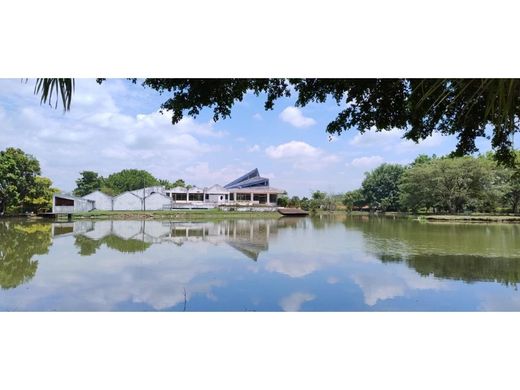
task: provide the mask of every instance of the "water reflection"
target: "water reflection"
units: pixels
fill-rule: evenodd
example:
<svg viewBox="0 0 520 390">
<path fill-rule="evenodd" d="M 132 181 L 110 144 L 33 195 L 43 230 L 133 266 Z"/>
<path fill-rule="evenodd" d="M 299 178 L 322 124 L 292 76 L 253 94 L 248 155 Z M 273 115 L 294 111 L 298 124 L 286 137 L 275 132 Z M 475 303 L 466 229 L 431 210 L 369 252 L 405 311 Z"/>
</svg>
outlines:
<svg viewBox="0 0 520 390">
<path fill-rule="evenodd" d="M 148 221 L 108 221 L 71 223 L 67 225 L 62 224 L 58 228 L 54 227 L 53 232 L 54 237 L 73 235 L 75 239 L 75 246 L 79 248 L 79 255 L 89 256 L 95 253 L 103 244 L 122 253 L 134 253 L 145 252 L 152 244 L 171 243 L 181 246 L 188 242 L 205 242 L 217 245 L 224 243 L 237 250 L 252 260 L 257 261 L 260 253 L 268 250 L 268 244 L 271 233 L 276 235 L 278 227 L 286 227 L 294 225 L 298 221 L 283 221 L 279 223 L 275 220 L 233 220 L 217 222 L 170 222 Z"/>
<path fill-rule="evenodd" d="M 49 248 L 51 245 L 51 226 L 48 224 L 21 224 L 4 221 L 0 221 L 0 287 L 3 289 L 11 289 L 27 282 L 35 276 L 39 261 L 32 257 L 48 253 Z"/>
<path fill-rule="evenodd" d="M 512 286 L 520 281 L 520 225 L 442 225 L 422 224 L 415 221 L 326 215 L 314 218 L 292 218 L 190 222 L 152 221 L 82 221 L 71 223 L 37 223 L 0 220 L 0 310 L 185 310 L 269 310 L 299 311 L 303 310 L 519 310 L 520 295 Z"/>
</svg>

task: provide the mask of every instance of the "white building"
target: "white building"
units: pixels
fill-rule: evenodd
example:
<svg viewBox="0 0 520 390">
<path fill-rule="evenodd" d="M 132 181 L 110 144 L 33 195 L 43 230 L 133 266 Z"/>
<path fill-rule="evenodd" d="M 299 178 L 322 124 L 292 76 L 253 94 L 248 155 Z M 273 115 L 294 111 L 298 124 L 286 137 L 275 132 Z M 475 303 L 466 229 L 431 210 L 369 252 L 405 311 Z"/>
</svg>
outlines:
<svg viewBox="0 0 520 390">
<path fill-rule="evenodd" d="M 130 211 L 157 210 L 181 208 L 212 208 L 222 206 L 267 206 L 272 207 L 276 206 L 278 196 L 286 192 L 269 186 L 269 178 L 261 177 L 257 168 L 223 186 L 216 184 L 206 188 L 192 187 L 177 187 L 170 189 L 160 186 L 148 187 L 141 189 L 125 192 L 114 197 L 105 194 L 100 191 L 96 191 L 81 198 L 73 198 L 91 202 L 90 206 L 78 206 L 84 211 L 89 208 L 99 210 Z"/>
<path fill-rule="evenodd" d="M 94 201 L 95 207 L 95 209 L 100 210 L 113 210 L 113 197 L 110 196 L 98 190 L 84 196 L 83 199 L 91 200 Z"/>
<path fill-rule="evenodd" d="M 69 214 L 81 212 L 85 212 L 93 210 L 95 206 L 95 202 L 92 200 L 82 198 L 73 196 L 68 194 L 54 194 L 52 205 L 53 203 L 52 212 L 55 214 Z"/>
<path fill-rule="evenodd" d="M 142 198 L 131 191 L 127 191 L 114 197 L 113 200 L 113 210 L 118 211 L 124 211 L 143 210 L 143 203 Z"/>
</svg>

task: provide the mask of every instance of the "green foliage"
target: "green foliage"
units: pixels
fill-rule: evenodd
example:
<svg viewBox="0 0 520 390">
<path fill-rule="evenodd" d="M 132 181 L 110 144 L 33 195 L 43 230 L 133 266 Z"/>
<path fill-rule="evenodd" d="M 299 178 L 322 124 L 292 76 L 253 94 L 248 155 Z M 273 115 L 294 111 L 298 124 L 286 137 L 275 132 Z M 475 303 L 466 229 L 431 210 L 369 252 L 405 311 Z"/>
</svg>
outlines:
<svg viewBox="0 0 520 390">
<path fill-rule="evenodd" d="M 346 207 L 347 211 L 351 211 L 356 207 L 361 207 L 365 205 L 366 201 L 364 197 L 361 189 L 355 189 L 357 190 L 350 191 L 346 193 L 345 194 L 342 200 L 343 205 Z"/>
<path fill-rule="evenodd" d="M 81 197 L 91 193 L 97 190 L 100 190 L 104 183 L 104 179 L 98 173 L 91 171 L 82 171 L 80 173 L 81 177 L 75 181 L 77 186 L 73 193 L 77 196 Z"/>
<path fill-rule="evenodd" d="M 136 190 L 145 187 L 159 185 L 159 181 L 151 174 L 144 170 L 130 169 L 126 169 L 119 172 L 111 174 L 105 179 L 104 184 L 106 187 L 110 188 L 117 194 L 127 191 Z"/>
<path fill-rule="evenodd" d="M 298 208 L 300 207 L 300 198 L 298 196 L 294 196 L 290 198 L 288 204 L 289 207 Z"/>
<path fill-rule="evenodd" d="M 55 193 L 60 193 L 59 189 L 52 187 L 52 181 L 46 177 L 36 176 L 34 184 L 29 190 L 25 198 L 23 199 L 24 211 L 33 212 L 47 212 L 52 210 L 52 198 Z"/>
<path fill-rule="evenodd" d="M 496 212 L 503 209 L 515 212 L 520 200 L 520 183 L 515 181 L 514 170 L 496 164 L 492 155 L 488 154 L 477 158 L 470 157 L 450 158 L 434 158 L 419 164 L 414 163 L 404 173 L 399 187 L 401 204 L 406 209 L 414 212 L 421 211 L 445 212 L 456 213 L 468 211 L 488 212 Z"/>
<path fill-rule="evenodd" d="M 32 156 L 23 152 L 21 149 L 13 148 L 8 148 L 0 153 L 0 214 L 10 211 L 23 211 L 24 207 L 23 202 L 31 191 L 35 185 L 36 178 L 41 172 L 39 162 Z"/>
<path fill-rule="evenodd" d="M 478 151 L 475 142 L 479 137 L 486 137 L 486 127 L 492 127 L 493 135 L 491 140 L 497 160 L 512 166 L 514 161 L 512 137 L 519 130 L 520 102 L 520 79 L 315 79 L 161 79 L 147 78 L 141 84 L 168 96 L 161 109 L 172 113 L 172 123 L 178 123 L 186 114 L 195 117 L 205 108 L 213 110 L 213 119 L 230 117 L 233 106 L 251 91 L 257 95 L 266 94 L 265 110 L 272 109 L 276 100 L 282 97 L 297 95 L 296 106 L 305 106 L 312 103 L 322 103 L 331 100 L 346 107 L 327 126 L 326 131 L 330 134 L 338 134 L 353 128 L 363 132 L 370 130 L 385 131 L 394 128 L 405 130 L 405 138 L 418 142 L 426 138 L 434 132 L 457 135 L 458 141 L 454 156 L 462 156 Z M 104 79 L 97 79 L 101 84 Z"/>
<path fill-rule="evenodd" d="M 300 202 L 300 208 L 304 210 L 309 211 L 311 207 L 311 202 L 307 197 L 303 197 Z"/>
<path fill-rule="evenodd" d="M 372 208 L 380 209 L 384 211 L 392 211 L 399 210 L 400 206 L 399 199 L 400 194 L 398 186 L 405 169 L 404 167 L 398 164 L 383 164 L 372 171 L 365 174 L 365 178 L 362 183 L 362 194 L 364 198 Z"/>
<path fill-rule="evenodd" d="M 159 185 L 166 187 L 164 188 L 167 189 L 171 189 L 177 187 L 186 187 L 186 184 L 183 179 L 179 179 L 174 182 L 171 182 L 165 179 L 158 179 Z"/>
<path fill-rule="evenodd" d="M 285 195 L 284 195 L 277 197 L 277 205 L 281 207 L 287 207 L 289 202 L 289 198 Z"/>
<path fill-rule="evenodd" d="M 325 200 L 325 199 L 327 195 L 326 193 L 318 190 L 317 190 L 312 193 L 312 200 L 322 201 Z"/>
</svg>

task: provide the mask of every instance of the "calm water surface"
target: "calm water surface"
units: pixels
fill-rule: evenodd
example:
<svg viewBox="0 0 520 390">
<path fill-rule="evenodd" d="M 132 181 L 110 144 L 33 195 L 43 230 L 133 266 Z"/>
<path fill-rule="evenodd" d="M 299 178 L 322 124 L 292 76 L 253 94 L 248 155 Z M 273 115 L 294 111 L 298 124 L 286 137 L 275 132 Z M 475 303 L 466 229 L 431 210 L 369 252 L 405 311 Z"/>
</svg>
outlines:
<svg viewBox="0 0 520 390">
<path fill-rule="evenodd" d="M 415 221 L 384 218 L 337 216 L 312 218 L 288 218 L 257 220 L 233 220 L 210 222 L 114 221 L 60 223 L 36 223 L 0 219 L 0 311 L 333 311 L 443 311 L 520 310 L 520 294 L 516 286 L 520 279 L 520 225 L 496 225 L 426 224 Z"/>
</svg>

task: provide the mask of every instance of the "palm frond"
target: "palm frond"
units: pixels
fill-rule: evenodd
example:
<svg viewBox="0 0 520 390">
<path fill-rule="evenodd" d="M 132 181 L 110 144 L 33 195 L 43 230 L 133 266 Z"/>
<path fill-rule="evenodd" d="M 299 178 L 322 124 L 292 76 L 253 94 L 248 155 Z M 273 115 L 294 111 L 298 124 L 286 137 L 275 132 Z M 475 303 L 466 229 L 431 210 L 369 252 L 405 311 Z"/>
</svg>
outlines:
<svg viewBox="0 0 520 390">
<path fill-rule="evenodd" d="M 72 98 L 75 88 L 75 80 L 71 78 L 38 78 L 35 85 L 34 94 L 41 96 L 40 103 L 47 103 L 52 107 L 54 98 L 54 108 L 58 108 L 58 103 L 61 101 L 64 111 L 69 111 L 70 109 Z"/>
</svg>

